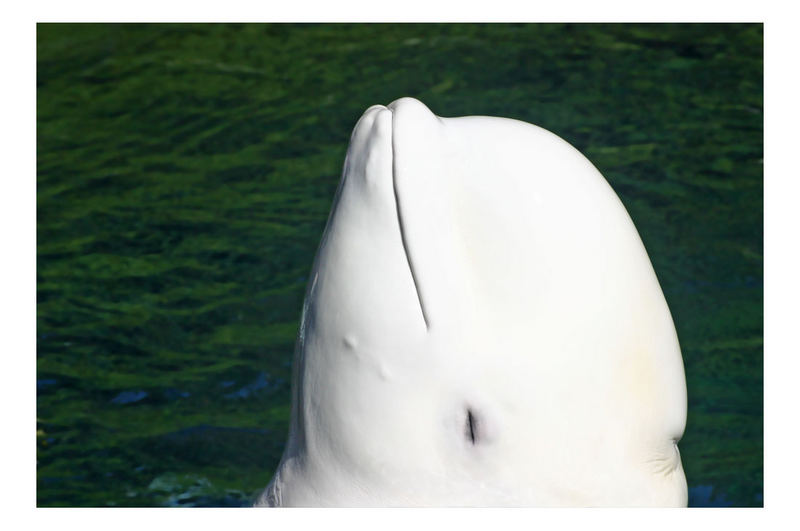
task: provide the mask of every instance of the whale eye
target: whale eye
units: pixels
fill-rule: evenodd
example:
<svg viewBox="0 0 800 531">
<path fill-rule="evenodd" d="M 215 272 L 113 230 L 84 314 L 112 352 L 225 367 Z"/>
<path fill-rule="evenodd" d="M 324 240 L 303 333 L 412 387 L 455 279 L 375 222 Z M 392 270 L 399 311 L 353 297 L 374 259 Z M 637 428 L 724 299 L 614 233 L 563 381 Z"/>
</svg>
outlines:
<svg viewBox="0 0 800 531">
<path fill-rule="evenodd" d="M 466 439 L 473 445 L 477 444 L 478 436 L 477 424 L 477 420 L 472 410 L 467 408 L 467 413 L 465 422 L 464 431 Z"/>
</svg>

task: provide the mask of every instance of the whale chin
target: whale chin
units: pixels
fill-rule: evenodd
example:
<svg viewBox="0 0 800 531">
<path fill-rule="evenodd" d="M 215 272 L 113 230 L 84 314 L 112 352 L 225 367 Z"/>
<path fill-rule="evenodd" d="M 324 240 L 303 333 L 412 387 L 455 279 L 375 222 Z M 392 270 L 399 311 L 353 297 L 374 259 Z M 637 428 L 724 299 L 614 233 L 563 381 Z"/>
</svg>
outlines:
<svg viewBox="0 0 800 531">
<path fill-rule="evenodd" d="M 546 130 L 517 120 L 479 116 L 440 119 L 418 100 L 406 98 L 368 108 L 355 126 L 345 160 L 343 174 L 310 276 L 295 352 L 291 423 L 288 442 L 278 470 L 257 504 L 276 506 L 686 506 L 687 488 L 677 445 L 686 423 L 686 388 L 680 349 L 670 313 L 643 244 L 624 207 L 600 173 L 576 149 Z"/>
</svg>

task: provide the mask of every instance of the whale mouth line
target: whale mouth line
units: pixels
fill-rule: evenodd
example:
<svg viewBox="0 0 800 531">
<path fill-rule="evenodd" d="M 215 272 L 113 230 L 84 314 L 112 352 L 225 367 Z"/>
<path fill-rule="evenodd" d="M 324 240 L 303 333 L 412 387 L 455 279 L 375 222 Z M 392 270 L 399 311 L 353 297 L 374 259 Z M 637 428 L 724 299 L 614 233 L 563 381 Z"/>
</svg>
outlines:
<svg viewBox="0 0 800 531">
<path fill-rule="evenodd" d="M 392 181 L 396 210 L 401 241 L 417 297 L 426 331 L 430 331 L 430 319 L 425 307 L 418 277 L 411 255 L 408 240 L 408 236 L 404 227 L 398 183 L 398 171 L 396 141 L 395 114 L 393 109 L 386 107 L 391 114 L 392 121 L 391 134 L 392 176 Z"/>
</svg>

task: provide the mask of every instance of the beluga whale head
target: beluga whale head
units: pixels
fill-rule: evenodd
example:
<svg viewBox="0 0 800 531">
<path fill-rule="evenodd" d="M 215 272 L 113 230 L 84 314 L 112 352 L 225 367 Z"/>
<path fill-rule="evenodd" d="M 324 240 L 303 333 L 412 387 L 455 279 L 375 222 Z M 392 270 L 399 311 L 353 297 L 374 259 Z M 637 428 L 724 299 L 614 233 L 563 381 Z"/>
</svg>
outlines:
<svg viewBox="0 0 800 531">
<path fill-rule="evenodd" d="M 290 434 L 278 471 L 256 504 L 291 506 L 686 506 L 687 486 L 677 445 L 686 422 L 686 388 L 680 349 L 670 313 L 643 244 L 627 212 L 607 182 L 585 157 L 559 137 L 534 125 L 510 119 L 479 116 L 440 119 L 416 99 L 402 98 L 388 105 L 368 107 L 352 133 L 342 177 L 309 280 L 296 347 Z"/>
</svg>

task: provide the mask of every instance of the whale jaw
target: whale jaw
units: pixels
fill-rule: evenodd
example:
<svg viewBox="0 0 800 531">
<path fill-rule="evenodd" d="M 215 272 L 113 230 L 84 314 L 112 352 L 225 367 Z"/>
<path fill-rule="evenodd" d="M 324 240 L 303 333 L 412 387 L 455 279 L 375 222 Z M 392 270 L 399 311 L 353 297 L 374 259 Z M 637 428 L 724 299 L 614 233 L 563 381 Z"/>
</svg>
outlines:
<svg viewBox="0 0 800 531">
<path fill-rule="evenodd" d="M 369 107 L 354 128 L 340 184 L 310 277 L 296 349 L 290 437 L 280 467 L 258 504 L 314 506 L 686 506 L 687 488 L 677 446 L 686 421 L 686 392 L 681 355 L 671 316 L 643 245 L 625 209 L 598 171 L 576 150 L 550 132 L 520 121 L 489 117 L 438 118 L 419 101 L 405 97 L 389 105 Z"/>
</svg>

